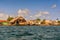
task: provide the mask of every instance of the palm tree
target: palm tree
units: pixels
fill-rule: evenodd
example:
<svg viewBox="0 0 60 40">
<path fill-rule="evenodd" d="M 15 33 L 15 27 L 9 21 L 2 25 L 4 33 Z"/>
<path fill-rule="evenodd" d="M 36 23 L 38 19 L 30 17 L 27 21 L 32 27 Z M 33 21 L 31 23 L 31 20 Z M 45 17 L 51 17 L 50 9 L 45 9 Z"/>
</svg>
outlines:
<svg viewBox="0 0 60 40">
<path fill-rule="evenodd" d="M 38 23 L 42 20 L 39 18 L 38 18 L 36 19 L 36 23 Z"/>
<path fill-rule="evenodd" d="M 42 20 L 41 24 L 45 24 L 45 20 L 47 19 L 43 19 L 43 22 Z"/>
<path fill-rule="evenodd" d="M 7 21 L 10 21 L 15 18 L 9 16 L 7 19 Z"/>
<path fill-rule="evenodd" d="M 35 20 L 39 21 L 42 19 L 38 18 Z"/>
</svg>

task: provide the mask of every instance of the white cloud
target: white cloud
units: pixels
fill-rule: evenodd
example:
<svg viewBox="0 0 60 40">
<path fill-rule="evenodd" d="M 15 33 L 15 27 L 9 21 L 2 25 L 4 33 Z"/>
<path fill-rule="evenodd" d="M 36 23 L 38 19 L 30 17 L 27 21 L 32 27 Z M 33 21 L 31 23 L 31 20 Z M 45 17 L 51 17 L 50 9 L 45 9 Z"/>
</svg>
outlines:
<svg viewBox="0 0 60 40">
<path fill-rule="evenodd" d="M 56 8 L 56 6 L 58 5 L 54 4 L 53 3 L 52 8 Z"/>
<path fill-rule="evenodd" d="M 37 14 L 33 16 L 37 17 L 40 17 L 42 15 L 40 14 Z"/>
<path fill-rule="evenodd" d="M 46 15 L 48 18 L 49 12 L 47 11 L 41 11 L 37 12 L 35 15 L 31 15 L 30 18 L 31 19 L 41 18 L 40 17 L 46 18 Z"/>
<path fill-rule="evenodd" d="M 33 16 L 30 16 L 31 19 Z"/>
<path fill-rule="evenodd" d="M 42 14 L 49 14 L 49 12 L 45 11 L 46 12 L 42 12 Z"/>
<path fill-rule="evenodd" d="M 29 14 L 29 10 L 27 9 L 19 9 L 18 12 L 18 16 L 27 16 Z"/>
<path fill-rule="evenodd" d="M 45 15 L 48 15 L 50 13 L 46 11 L 39 11 L 38 13 L 33 16 L 38 17 Z"/>
<path fill-rule="evenodd" d="M 8 18 L 8 15 L 3 13 L 0 13 L 0 19 L 4 19 L 4 20 Z"/>
</svg>

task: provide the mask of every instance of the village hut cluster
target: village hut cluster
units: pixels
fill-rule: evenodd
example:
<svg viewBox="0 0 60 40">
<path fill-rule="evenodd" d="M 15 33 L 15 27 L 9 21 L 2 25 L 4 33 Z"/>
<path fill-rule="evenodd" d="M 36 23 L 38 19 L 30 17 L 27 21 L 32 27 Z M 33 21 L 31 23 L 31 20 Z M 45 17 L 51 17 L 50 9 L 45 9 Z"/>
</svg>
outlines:
<svg viewBox="0 0 60 40">
<path fill-rule="evenodd" d="M 14 25 L 18 25 L 22 26 L 27 25 L 37 25 L 41 26 L 39 25 L 43 26 L 47 25 L 45 26 L 49 25 L 47 26 L 52 25 L 60 25 L 60 22 L 59 24 L 57 20 L 54 21 L 50 20 L 44 20 L 46 21 L 42 20 L 39 21 L 35 20 L 27 20 L 21 16 L 19 16 L 15 18 L 10 21 L 9 20 L 9 24 L 10 26 Z"/>
</svg>

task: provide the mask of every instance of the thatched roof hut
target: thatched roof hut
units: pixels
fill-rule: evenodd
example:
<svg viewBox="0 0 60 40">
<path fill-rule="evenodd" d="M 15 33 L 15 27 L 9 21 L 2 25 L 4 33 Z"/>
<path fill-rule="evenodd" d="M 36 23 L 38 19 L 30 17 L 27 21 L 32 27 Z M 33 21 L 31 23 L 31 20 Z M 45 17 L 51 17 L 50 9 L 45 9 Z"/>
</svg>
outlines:
<svg viewBox="0 0 60 40">
<path fill-rule="evenodd" d="M 26 22 L 26 21 L 22 16 L 18 16 L 20 17 L 17 17 L 11 20 L 10 23 L 11 24 L 20 24 L 18 23 Z"/>
</svg>

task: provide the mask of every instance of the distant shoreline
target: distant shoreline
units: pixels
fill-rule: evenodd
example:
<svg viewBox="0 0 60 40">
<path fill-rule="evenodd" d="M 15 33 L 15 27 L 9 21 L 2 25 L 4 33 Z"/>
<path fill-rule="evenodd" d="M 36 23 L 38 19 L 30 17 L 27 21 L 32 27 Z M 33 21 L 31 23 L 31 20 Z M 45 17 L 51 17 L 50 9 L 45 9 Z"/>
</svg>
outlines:
<svg viewBox="0 0 60 40">
<path fill-rule="evenodd" d="M 17 25 L 20 26 L 60 26 L 60 25 Z M 3 26 L 18 26 L 16 25 L 0 25 Z"/>
</svg>

